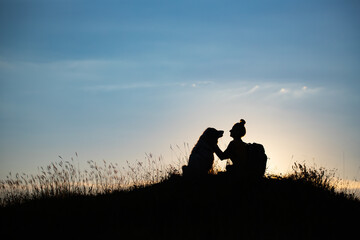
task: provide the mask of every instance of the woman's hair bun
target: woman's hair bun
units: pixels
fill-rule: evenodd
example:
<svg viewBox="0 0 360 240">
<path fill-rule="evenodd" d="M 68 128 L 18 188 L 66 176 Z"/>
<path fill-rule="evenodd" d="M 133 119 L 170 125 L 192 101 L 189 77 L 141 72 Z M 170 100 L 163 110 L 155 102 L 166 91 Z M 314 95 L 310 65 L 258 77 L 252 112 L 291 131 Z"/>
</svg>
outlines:
<svg viewBox="0 0 360 240">
<path fill-rule="evenodd" d="M 247 122 L 243 119 L 241 119 L 240 121 L 240 125 L 241 124 L 245 125 L 246 123 Z"/>
</svg>

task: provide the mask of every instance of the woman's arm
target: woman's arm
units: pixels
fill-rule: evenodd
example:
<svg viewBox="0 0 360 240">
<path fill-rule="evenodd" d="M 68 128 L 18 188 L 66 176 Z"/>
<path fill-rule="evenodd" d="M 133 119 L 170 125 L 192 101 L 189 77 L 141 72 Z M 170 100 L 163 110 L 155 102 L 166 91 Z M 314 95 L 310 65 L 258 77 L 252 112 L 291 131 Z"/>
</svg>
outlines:
<svg viewBox="0 0 360 240">
<path fill-rule="evenodd" d="M 218 156 L 220 160 L 222 160 L 230 158 L 230 157 L 227 150 L 228 150 L 227 148 L 224 152 L 217 146 L 219 145 L 215 145 L 215 152 L 217 156 Z M 229 149 L 230 144 L 228 147 Z"/>
</svg>

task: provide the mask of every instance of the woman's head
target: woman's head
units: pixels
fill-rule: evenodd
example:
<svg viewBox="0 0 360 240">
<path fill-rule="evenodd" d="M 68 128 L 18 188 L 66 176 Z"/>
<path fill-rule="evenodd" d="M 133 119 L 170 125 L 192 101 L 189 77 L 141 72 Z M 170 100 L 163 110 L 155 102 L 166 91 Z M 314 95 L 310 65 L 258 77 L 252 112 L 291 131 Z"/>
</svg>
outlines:
<svg viewBox="0 0 360 240">
<path fill-rule="evenodd" d="M 230 131 L 230 136 L 234 138 L 235 139 L 240 139 L 246 134 L 246 130 L 245 125 L 246 121 L 243 119 L 241 119 L 240 122 L 235 123 L 233 127 Z"/>
</svg>

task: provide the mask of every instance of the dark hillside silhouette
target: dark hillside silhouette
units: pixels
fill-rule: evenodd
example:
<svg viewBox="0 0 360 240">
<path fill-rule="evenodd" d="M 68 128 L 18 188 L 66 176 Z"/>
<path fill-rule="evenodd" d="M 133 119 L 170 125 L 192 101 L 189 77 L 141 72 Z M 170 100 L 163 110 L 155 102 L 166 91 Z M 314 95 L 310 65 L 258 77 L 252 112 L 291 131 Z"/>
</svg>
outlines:
<svg viewBox="0 0 360 240">
<path fill-rule="evenodd" d="M 149 186 L 93 196 L 73 195 L 45 198 L 0 208 L 2 236 L 9 236 L 13 238 L 28 237 L 57 237 L 72 238 L 81 237 L 123 239 L 341 239 L 358 236 L 360 205 L 359 201 L 348 195 L 336 192 L 320 174 L 308 175 L 301 169 L 288 177 L 275 176 L 264 178 L 259 182 L 249 185 L 246 181 L 238 182 L 224 174 L 204 176 L 203 181 L 195 182 L 176 173 L 161 182 Z"/>
</svg>

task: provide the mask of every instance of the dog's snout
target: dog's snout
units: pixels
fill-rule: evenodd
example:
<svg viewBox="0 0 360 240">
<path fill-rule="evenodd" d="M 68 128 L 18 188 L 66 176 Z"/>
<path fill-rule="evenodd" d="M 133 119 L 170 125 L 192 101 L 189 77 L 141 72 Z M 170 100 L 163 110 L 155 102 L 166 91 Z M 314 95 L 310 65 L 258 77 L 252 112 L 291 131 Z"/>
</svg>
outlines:
<svg viewBox="0 0 360 240">
<path fill-rule="evenodd" d="M 222 137 L 224 133 L 224 131 L 223 130 L 219 130 L 218 133 L 219 133 L 219 137 Z"/>
</svg>

